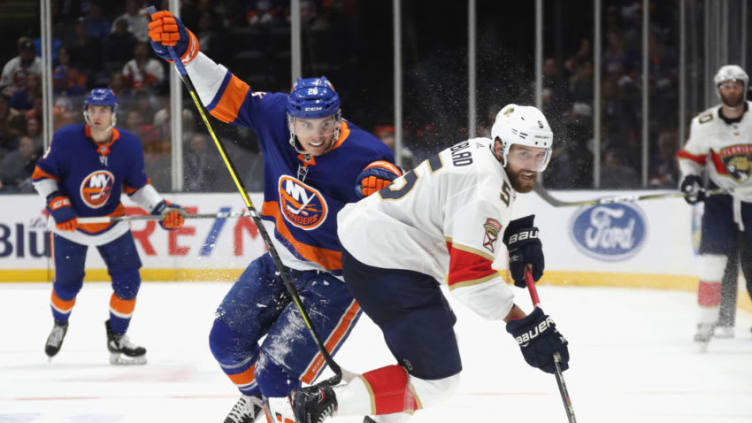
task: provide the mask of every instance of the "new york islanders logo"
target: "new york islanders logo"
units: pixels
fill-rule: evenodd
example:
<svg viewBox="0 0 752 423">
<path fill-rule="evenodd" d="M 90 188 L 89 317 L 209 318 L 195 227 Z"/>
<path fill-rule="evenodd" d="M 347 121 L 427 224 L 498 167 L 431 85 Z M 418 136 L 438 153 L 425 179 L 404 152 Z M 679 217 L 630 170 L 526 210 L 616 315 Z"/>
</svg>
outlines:
<svg viewBox="0 0 752 423">
<path fill-rule="evenodd" d="M 80 196 L 87 206 L 95 209 L 103 207 L 107 202 L 109 198 L 114 184 L 115 178 L 113 174 L 106 170 L 96 170 L 85 177 L 80 186 Z"/>
<path fill-rule="evenodd" d="M 320 226 L 326 218 L 328 213 L 328 207 L 326 201 L 321 193 L 316 189 L 298 180 L 287 175 L 281 175 L 278 185 L 280 208 L 285 219 L 293 225 L 304 230 L 313 230 Z"/>
</svg>

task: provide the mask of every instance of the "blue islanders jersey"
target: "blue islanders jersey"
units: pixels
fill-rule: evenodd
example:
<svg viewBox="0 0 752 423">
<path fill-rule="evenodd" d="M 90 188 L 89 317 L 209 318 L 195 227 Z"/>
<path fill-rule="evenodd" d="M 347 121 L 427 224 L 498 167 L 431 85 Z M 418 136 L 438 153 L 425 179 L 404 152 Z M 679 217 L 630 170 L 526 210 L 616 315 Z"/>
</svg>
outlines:
<svg viewBox="0 0 752 423">
<path fill-rule="evenodd" d="M 309 162 L 291 146 L 286 114 L 287 94 L 256 92 L 227 70 L 206 108 L 213 116 L 227 123 L 249 127 L 257 133 L 264 161 L 264 203 L 260 212 L 269 229 L 274 231 L 273 240 L 285 265 L 298 270 L 318 269 L 341 275 L 341 246 L 337 236 L 336 215 L 348 203 L 358 201 L 355 191 L 356 178 L 367 165 L 378 160 L 394 163 L 393 152 L 376 137 L 343 119 L 341 123 L 340 134 L 332 149 L 322 155 L 311 158 Z M 308 170 L 304 180 L 297 179 L 299 165 L 306 165 Z M 199 92 L 207 93 L 206 85 L 200 88 Z"/>
<path fill-rule="evenodd" d="M 47 153 L 37 162 L 33 177 L 35 185 L 44 184 L 46 180 L 55 182 L 58 191 L 69 198 L 78 217 L 108 216 L 120 216 L 124 214 L 124 208 L 120 200 L 122 192 L 132 194 L 149 183 L 144 170 L 144 161 L 141 141 L 133 133 L 120 129 L 113 129 L 112 140 L 107 144 L 96 144 L 91 137 L 89 125 L 73 124 L 62 128 L 55 132 Z M 125 222 L 96 224 L 80 224 L 75 232 L 54 231 L 59 235 L 76 242 L 88 245 L 100 245 L 115 239 L 127 231 L 129 227 Z"/>
</svg>

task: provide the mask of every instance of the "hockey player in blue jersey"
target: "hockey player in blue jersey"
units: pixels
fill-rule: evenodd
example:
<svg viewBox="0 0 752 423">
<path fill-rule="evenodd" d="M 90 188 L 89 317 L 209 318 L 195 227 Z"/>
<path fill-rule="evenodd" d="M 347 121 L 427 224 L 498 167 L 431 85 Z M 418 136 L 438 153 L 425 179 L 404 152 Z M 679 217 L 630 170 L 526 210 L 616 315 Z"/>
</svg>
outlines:
<svg viewBox="0 0 752 423">
<path fill-rule="evenodd" d="M 37 163 L 33 176 L 34 187 L 45 201 L 47 210 L 55 222 L 53 243 L 55 270 L 51 302 L 54 325 L 45 345 L 45 352 L 51 358 L 59 352 L 68 329 L 69 317 L 83 283 L 86 254 L 89 246 L 95 246 L 106 264 L 112 283 L 113 293 L 110 300 L 110 317 L 105 324 L 111 364 L 142 364 L 146 363 L 145 348 L 132 343 L 126 334 L 134 308 L 141 281 L 139 271 L 141 264 L 128 223 L 78 224 L 77 217 L 122 216 L 125 211 L 120 199 L 123 191 L 144 210 L 163 217 L 159 222 L 164 229 L 171 230 L 180 227 L 184 221 L 184 210 L 177 205 L 165 201 L 150 183 L 144 171 L 144 160 L 141 142 L 134 134 L 114 127 L 116 122 L 117 99 L 110 89 L 97 88 L 86 97 L 83 112 L 86 124 L 75 124 L 63 127 L 54 134 L 48 152 Z"/>
<path fill-rule="evenodd" d="M 341 208 L 388 185 L 401 171 L 393 162 L 393 152 L 375 137 L 341 117 L 339 96 L 325 77 L 299 79 L 289 94 L 255 91 L 225 68 L 200 52 L 197 38 L 167 10 L 151 15 L 150 36 L 155 54 L 170 61 L 169 45 L 182 60 L 202 103 L 213 116 L 224 122 L 251 128 L 257 133 L 264 160 L 264 202 L 261 215 L 283 263 L 287 267 L 313 326 L 329 351 L 334 354 L 345 340 L 360 314 L 360 308 L 342 281 L 342 249 L 336 231 L 336 215 Z M 284 397 L 303 382 L 310 383 L 323 371 L 324 360 L 288 294 L 268 253 L 252 261 L 219 306 L 210 336 L 210 348 L 221 367 L 242 394 L 224 422 L 253 422 L 262 413 L 262 398 Z"/>
</svg>

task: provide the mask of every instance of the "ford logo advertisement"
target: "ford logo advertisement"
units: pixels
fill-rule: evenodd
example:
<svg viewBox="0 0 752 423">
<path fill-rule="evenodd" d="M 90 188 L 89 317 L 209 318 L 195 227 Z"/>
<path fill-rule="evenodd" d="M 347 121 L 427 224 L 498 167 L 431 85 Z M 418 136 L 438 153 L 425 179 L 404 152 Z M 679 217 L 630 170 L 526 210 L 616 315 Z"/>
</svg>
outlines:
<svg viewBox="0 0 752 423">
<path fill-rule="evenodd" d="M 647 236 L 647 222 L 643 213 L 636 205 L 625 203 L 615 203 L 606 205 L 598 205 L 578 210 L 573 217 L 570 226 L 570 235 L 577 248 L 586 255 L 599 260 L 608 261 L 618 261 L 625 260 L 636 254 L 645 243 Z"/>
</svg>

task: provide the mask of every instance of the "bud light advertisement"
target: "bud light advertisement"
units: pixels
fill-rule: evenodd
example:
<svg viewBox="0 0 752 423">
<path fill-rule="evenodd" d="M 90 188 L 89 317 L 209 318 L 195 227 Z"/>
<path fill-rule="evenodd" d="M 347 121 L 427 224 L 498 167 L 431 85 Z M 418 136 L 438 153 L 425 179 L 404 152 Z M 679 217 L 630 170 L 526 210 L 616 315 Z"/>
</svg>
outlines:
<svg viewBox="0 0 752 423">
<path fill-rule="evenodd" d="M 634 255 L 644 246 L 647 236 L 647 221 L 644 214 L 638 206 L 627 203 L 615 203 L 604 205 L 598 205 L 580 209 L 574 214 L 570 226 L 570 235 L 576 247 L 587 256 L 604 261 L 620 261 L 628 259 Z"/>
</svg>

